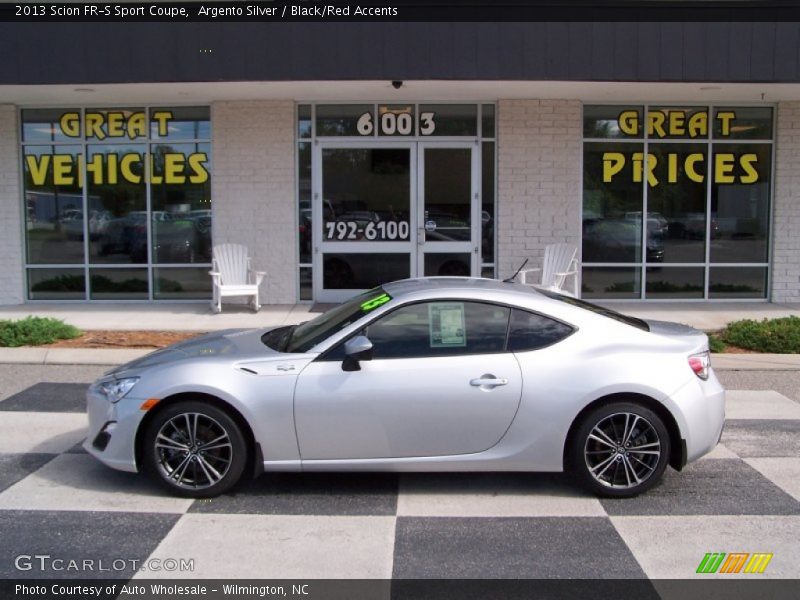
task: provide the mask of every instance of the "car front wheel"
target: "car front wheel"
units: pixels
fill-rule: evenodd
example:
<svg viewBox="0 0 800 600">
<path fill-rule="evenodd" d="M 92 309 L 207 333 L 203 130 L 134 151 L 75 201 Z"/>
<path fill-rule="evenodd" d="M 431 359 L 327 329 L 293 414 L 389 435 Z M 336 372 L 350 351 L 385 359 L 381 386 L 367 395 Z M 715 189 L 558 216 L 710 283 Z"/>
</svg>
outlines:
<svg viewBox="0 0 800 600">
<path fill-rule="evenodd" d="M 637 495 L 653 487 L 660 479 L 669 461 L 670 451 L 670 441 L 666 426 L 657 414 L 640 404 L 624 402 L 616 402 L 599 407 L 585 416 L 572 439 L 570 453 L 570 468 L 585 487 L 597 495 L 609 497 L 629 497 Z"/>
<path fill-rule="evenodd" d="M 174 494 L 186 497 L 201 498 L 213 497 L 227 491 L 237 483 L 241 477 L 246 463 L 246 444 L 240 427 L 226 412 L 208 403 L 199 401 L 186 401 L 169 405 L 159 412 L 148 425 L 144 433 L 144 468 L 159 482 Z"/>
</svg>

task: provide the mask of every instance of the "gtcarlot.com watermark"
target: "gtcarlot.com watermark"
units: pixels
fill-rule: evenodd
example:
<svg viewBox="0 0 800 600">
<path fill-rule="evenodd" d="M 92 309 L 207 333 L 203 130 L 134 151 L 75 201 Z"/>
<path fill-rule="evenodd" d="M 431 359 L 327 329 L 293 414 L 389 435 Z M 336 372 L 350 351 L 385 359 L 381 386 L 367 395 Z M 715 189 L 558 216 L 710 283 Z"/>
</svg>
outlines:
<svg viewBox="0 0 800 600">
<path fill-rule="evenodd" d="M 150 558 L 143 560 L 118 558 L 114 559 L 74 558 L 63 558 L 46 554 L 23 554 L 15 556 L 14 565 L 18 571 L 51 572 L 94 572 L 101 573 L 133 571 L 148 572 L 194 572 L 194 559 L 178 558 Z"/>
</svg>

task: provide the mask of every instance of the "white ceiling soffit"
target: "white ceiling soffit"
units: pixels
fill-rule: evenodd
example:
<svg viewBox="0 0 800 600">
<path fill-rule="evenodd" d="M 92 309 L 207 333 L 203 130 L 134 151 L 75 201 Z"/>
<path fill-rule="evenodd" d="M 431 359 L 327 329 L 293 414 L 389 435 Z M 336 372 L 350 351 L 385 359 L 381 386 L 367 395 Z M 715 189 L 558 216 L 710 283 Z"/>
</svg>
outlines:
<svg viewBox="0 0 800 600">
<path fill-rule="evenodd" d="M 400 89 L 395 89 L 389 81 L 249 82 L 147 83 L 126 84 L 20 85 L 0 86 L 0 102 L 27 106 L 86 105 L 110 104 L 199 103 L 227 100 L 284 99 L 299 101 L 387 101 L 391 102 L 481 100 L 528 98 L 547 99 L 575 99 L 587 102 L 641 101 L 664 102 L 774 102 L 784 100 L 800 100 L 800 84 L 662 83 L 617 82 L 511 81 L 437 81 L 405 81 Z"/>
</svg>

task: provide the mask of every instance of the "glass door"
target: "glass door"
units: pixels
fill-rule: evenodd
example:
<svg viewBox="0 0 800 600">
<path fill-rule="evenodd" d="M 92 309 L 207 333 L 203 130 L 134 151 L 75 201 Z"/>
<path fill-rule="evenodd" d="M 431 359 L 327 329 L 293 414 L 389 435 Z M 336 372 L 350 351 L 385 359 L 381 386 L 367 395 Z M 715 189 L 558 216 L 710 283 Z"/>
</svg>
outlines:
<svg viewBox="0 0 800 600">
<path fill-rule="evenodd" d="M 418 143 L 417 159 L 418 169 L 417 193 L 418 199 L 417 224 L 417 276 L 470 276 L 479 272 L 478 257 L 479 244 L 480 206 L 477 177 L 479 172 L 478 155 L 472 143 L 428 143 Z"/>
<path fill-rule="evenodd" d="M 412 202 L 415 186 L 416 144 L 386 142 L 379 145 L 360 142 L 332 142 L 315 145 L 314 201 L 312 208 L 314 251 L 314 281 L 315 299 L 320 302 L 341 302 L 362 291 L 386 282 L 410 277 L 415 275 L 416 214 L 416 203 Z"/>
</svg>

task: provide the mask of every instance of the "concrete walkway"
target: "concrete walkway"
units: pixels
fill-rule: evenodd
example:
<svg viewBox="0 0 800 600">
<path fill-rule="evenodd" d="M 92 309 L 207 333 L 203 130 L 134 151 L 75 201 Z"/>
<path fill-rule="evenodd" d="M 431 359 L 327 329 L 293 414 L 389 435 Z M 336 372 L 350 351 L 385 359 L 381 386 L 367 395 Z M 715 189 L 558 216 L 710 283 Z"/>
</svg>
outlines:
<svg viewBox="0 0 800 600">
<path fill-rule="evenodd" d="M 116 303 L 110 304 L 84 303 L 79 304 L 28 304 L 0 307 L 0 319 L 19 319 L 29 315 L 58 318 L 85 330 L 167 330 L 208 331 L 232 328 L 265 327 L 299 323 L 314 317 L 319 313 L 311 312 L 312 304 L 266 305 L 256 314 L 244 306 L 229 305 L 221 314 L 213 314 L 206 303 Z M 759 320 L 794 315 L 800 317 L 800 304 L 746 303 L 742 302 L 728 303 L 717 302 L 701 303 L 665 303 L 601 302 L 603 306 L 641 318 L 682 322 L 707 331 L 722 329 L 730 321 L 747 318 Z"/>
</svg>

